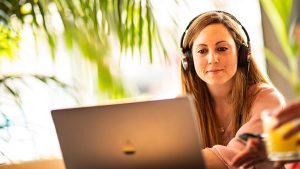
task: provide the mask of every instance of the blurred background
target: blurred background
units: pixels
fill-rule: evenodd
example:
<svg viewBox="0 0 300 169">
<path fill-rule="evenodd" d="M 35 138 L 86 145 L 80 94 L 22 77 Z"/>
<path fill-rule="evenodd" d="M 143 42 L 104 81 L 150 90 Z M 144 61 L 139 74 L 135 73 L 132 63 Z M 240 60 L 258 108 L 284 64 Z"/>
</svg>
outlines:
<svg viewBox="0 0 300 169">
<path fill-rule="evenodd" d="M 179 44 L 181 36 L 190 20 L 200 13 L 211 10 L 224 10 L 234 15 L 248 31 L 251 41 L 252 53 L 263 71 L 286 98 L 288 102 L 295 100 L 300 94 L 298 59 L 299 45 L 299 0 L 251 0 L 206 0 L 202 1 L 186 0 L 166 0 L 162 1 L 154 0 L 0 0 L 0 163 L 5 163 L 61 157 L 61 155 L 50 112 L 54 109 L 129 101 L 175 97 L 181 94 L 180 73 L 180 59 L 181 55 Z"/>
</svg>

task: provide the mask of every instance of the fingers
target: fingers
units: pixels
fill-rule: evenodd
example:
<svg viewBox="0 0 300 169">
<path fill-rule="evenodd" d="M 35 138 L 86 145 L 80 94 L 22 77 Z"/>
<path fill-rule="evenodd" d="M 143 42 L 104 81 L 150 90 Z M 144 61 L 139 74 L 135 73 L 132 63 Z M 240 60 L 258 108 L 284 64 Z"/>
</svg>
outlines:
<svg viewBox="0 0 300 169">
<path fill-rule="evenodd" d="M 265 161 L 262 159 L 252 159 L 254 160 L 249 160 L 248 162 L 241 166 L 244 168 L 249 168 L 259 163 L 261 163 Z"/>
<path fill-rule="evenodd" d="M 286 116 L 285 114 L 292 114 L 294 118 L 300 118 L 300 101 L 296 101 L 298 102 L 291 103 L 285 107 L 281 110 L 277 111 L 277 113 L 275 113 L 275 116 L 281 118 L 279 117 Z"/>
<path fill-rule="evenodd" d="M 249 152 L 247 150 L 243 150 L 238 156 L 234 157 L 231 163 L 232 166 L 237 167 L 241 166 L 242 165 L 248 161 L 251 157 L 251 153 L 250 155 Z"/>
<path fill-rule="evenodd" d="M 276 117 L 275 115 L 276 121 L 273 127 L 274 129 L 278 128 L 284 124 L 290 121 L 295 119 L 294 115 L 292 114 L 287 113 L 285 114 L 284 115 L 280 117 Z"/>
<path fill-rule="evenodd" d="M 300 118 L 300 102 L 297 102 L 293 103 L 287 106 L 281 110 L 278 111 L 273 114 L 275 114 L 275 118 L 279 119 L 278 120 L 277 124 L 273 127 L 276 128 L 280 127 L 283 124 L 287 122 L 296 118 Z"/>
<path fill-rule="evenodd" d="M 293 128 L 284 135 L 284 139 L 287 139 L 299 132 L 300 132 L 300 124 L 299 124 Z"/>
<path fill-rule="evenodd" d="M 231 164 L 232 166 L 237 167 L 242 167 L 247 168 L 253 166 L 257 164 L 265 161 L 265 158 L 261 158 L 263 157 L 256 155 L 258 154 L 252 154 L 250 155 L 244 156 L 244 158 L 237 158 L 233 159 L 232 163 Z"/>
<path fill-rule="evenodd" d="M 278 169 L 282 168 L 285 163 L 280 161 L 276 161 L 273 166 L 273 169 Z"/>
<path fill-rule="evenodd" d="M 264 150 L 260 148 L 262 143 L 259 139 L 250 138 L 247 142 L 245 149 L 240 152 L 237 156 L 235 156 L 231 162 L 231 165 L 235 167 L 239 167 L 241 166 L 245 167 L 246 166 L 251 166 L 255 164 L 259 163 L 265 160 L 265 157 L 264 152 L 261 151 Z M 262 154 L 264 155 L 261 155 Z"/>
</svg>

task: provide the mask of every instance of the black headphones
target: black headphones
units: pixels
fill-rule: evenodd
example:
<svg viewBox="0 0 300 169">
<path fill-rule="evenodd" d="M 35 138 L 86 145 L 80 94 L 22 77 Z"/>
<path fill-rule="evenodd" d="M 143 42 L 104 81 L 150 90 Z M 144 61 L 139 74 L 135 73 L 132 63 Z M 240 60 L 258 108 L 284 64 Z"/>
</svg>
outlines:
<svg viewBox="0 0 300 169">
<path fill-rule="evenodd" d="M 248 34 L 246 30 L 243 26 L 234 16 L 229 13 L 222 11 L 208 11 L 210 12 L 214 12 L 221 13 L 229 17 L 234 20 L 234 21 L 240 25 L 246 36 L 247 40 L 247 44 L 241 43 L 238 52 L 238 66 L 241 67 L 247 68 L 248 72 L 249 70 L 249 66 L 251 50 L 250 45 L 250 39 Z M 180 45 L 183 55 L 183 56 L 181 59 L 182 65 L 185 71 L 186 70 L 194 70 L 194 66 L 191 49 L 188 48 L 190 47 L 185 48 L 183 47 L 183 43 L 186 33 L 193 22 L 200 16 L 209 12 L 206 12 L 199 15 L 192 19 L 186 28 L 181 38 Z"/>
</svg>

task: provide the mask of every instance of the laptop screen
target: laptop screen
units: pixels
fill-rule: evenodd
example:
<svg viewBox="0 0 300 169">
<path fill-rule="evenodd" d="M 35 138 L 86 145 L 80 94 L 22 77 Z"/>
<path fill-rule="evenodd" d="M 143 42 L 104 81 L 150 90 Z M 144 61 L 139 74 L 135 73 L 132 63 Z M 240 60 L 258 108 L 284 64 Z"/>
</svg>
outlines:
<svg viewBox="0 0 300 169">
<path fill-rule="evenodd" d="M 190 97 L 183 96 L 177 98 L 126 103 L 76 108 L 53 110 L 52 115 L 65 164 L 66 169 L 121 169 L 175 168 L 204 168 L 204 163 L 201 154 L 202 147 L 199 134 L 198 119 L 193 102 Z"/>
</svg>

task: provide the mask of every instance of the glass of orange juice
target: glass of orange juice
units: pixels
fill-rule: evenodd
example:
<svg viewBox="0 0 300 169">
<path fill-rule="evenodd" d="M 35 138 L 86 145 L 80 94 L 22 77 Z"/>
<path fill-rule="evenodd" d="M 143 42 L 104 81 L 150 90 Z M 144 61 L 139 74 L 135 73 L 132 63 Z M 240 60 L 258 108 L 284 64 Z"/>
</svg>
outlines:
<svg viewBox="0 0 300 169">
<path fill-rule="evenodd" d="M 300 138 L 300 133 L 298 133 L 287 139 L 283 138 L 284 134 L 288 132 L 290 130 L 295 126 L 300 123 L 300 119 L 296 119 L 291 121 L 276 129 L 273 129 L 274 123 L 275 125 L 276 119 L 272 117 L 271 113 L 265 110 L 262 114 L 263 127 L 265 136 L 266 136 L 265 141 L 266 146 L 268 155 L 268 158 L 272 161 L 291 161 L 300 160 L 300 146 L 296 144 L 298 143 L 297 142 Z"/>
</svg>

